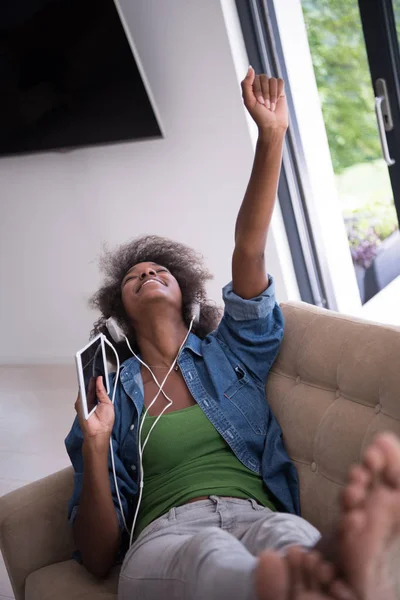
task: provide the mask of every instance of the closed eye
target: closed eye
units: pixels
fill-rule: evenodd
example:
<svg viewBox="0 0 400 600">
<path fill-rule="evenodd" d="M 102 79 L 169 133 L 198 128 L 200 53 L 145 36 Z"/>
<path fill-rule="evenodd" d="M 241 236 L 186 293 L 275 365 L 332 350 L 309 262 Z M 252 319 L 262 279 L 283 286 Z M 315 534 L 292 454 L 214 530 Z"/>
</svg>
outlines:
<svg viewBox="0 0 400 600">
<path fill-rule="evenodd" d="M 138 277 L 137 275 L 133 275 L 129 276 L 124 280 L 123 285 L 124 285 L 129 281 L 135 279 L 139 278 Z"/>
</svg>

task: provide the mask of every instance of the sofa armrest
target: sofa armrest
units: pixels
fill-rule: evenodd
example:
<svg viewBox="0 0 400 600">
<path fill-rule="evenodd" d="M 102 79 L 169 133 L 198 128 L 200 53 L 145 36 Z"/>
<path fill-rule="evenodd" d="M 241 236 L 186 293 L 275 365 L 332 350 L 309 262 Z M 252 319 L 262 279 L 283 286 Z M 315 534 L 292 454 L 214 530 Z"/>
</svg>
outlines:
<svg viewBox="0 0 400 600">
<path fill-rule="evenodd" d="M 73 470 L 71 466 L 43 479 L 16 490 L 0 498 L 0 546 L 15 595 L 17 600 L 23 600 L 25 581 L 28 575 L 45 566 L 70 559 L 74 548 L 72 532 L 67 519 L 67 509 L 68 501 L 72 493 L 73 483 Z"/>
</svg>

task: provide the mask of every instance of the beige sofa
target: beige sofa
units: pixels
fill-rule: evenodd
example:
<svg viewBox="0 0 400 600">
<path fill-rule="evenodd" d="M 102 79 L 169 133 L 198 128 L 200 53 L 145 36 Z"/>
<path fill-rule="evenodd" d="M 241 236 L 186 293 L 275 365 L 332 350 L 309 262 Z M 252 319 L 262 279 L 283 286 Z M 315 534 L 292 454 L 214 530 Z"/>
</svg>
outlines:
<svg viewBox="0 0 400 600">
<path fill-rule="evenodd" d="M 358 460 L 362 451 L 378 431 L 391 430 L 400 435 L 400 329 L 385 327 L 346 317 L 301 303 L 282 304 L 286 322 L 285 336 L 280 354 L 270 375 L 267 389 L 268 399 L 283 429 L 286 446 L 297 467 L 300 479 L 302 515 L 323 532 L 329 531 L 337 513 L 336 499 L 350 465 Z M 80 600 L 84 599 L 109 600 L 117 598 L 118 567 L 106 581 L 97 580 L 70 558 L 74 545 L 66 517 L 67 503 L 72 491 L 72 469 L 68 468 L 7 495 L 0 499 L 0 545 L 17 600 Z"/>
</svg>

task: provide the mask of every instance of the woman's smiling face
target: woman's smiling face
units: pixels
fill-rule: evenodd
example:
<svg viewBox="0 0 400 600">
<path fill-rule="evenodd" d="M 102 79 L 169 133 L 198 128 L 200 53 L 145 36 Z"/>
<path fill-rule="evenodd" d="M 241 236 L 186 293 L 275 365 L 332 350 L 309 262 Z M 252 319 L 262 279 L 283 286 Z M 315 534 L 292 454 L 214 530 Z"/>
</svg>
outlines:
<svg viewBox="0 0 400 600">
<path fill-rule="evenodd" d="M 152 302 L 167 303 L 171 306 L 175 306 L 177 310 L 182 311 L 182 295 L 178 282 L 168 269 L 160 265 L 150 262 L 142 262 L 131 267 L 124 277 L 121 286 L 122 299 L 125 310 L 131 320 L 135 320 L 139 318 Z"/>
</svg>

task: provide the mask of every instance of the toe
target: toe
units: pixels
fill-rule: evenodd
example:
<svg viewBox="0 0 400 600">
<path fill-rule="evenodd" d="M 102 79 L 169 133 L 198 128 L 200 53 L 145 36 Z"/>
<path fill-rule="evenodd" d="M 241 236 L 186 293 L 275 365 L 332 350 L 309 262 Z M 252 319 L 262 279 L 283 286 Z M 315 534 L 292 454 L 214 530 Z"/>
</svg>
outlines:
<svg viewBox="0 0 400 600">
<path fill-rule="evenodd" d="M 378 436 L 375 441 L 375 442 L 385 455 L 385 463 L 383 471 L 385 478 L 390 485 L 400 488 L 400 443 L 398 437 L 391 433 L 387 432 Z"/>
<path fill-rule="evenodd" d="M 363 458 L 363 464 L 366 469 L 368 469 L 373 477 L 377 477 L 381 475 L 386 465 L 386 458 L 385 453 L 381 447 L 377 442 L 375 442 L 369 446 L 364 453 Z"/>
<path fill-rule="evenodd" d="M 360 464 L 356 464 L 351 467 L 349 471 L 348 478 L 348 484 L 356 484 L 367 488 L 370 484 L 372 480 L 370 471 Z"/>
<path fill-rule="evenodd" d="M 335 600 L 357 600 L 356 596 L 352 590 L 343 581 L 339 580 L 335 580 L 332 584 L 329 590 L 329 597 Z"/>
<path fill-rule="evenodd" d="M 328 562 L 322 559 L 318 564 L 316 568 L 316 575 L 319 581 L 320 587 L 325 588 L 331 584 L 334 579 L 335 575 L 335 568 L 333 564 Z"/>
<path fill-rule="evenodd" d="M 287 597 L 289 584 L 287 568 L 285 560 L 278 554 L 270 551 L 266 551 L 260 554 L 258 566 L 255 572 L 255 584 L 257 597 L 261 600 L 285 600 Z"/>
<path fill-rule="evenodd" d="M 320 591 L 320 585 L 317 574 L 317 568 L 319 564 L 322 560 L 322 557 L 319 552 L 313 551 L 308 552 L 304 553 L 303 563 L 304 575 L 303 575 L 305 583 L 306 589 L 309 591 Z"/>
<path fill-rule="evenodd" d="M 342 492 L 341 497 L 342 507 L 346 510 L 354 509 L 364 503 L 366 499 L 367 489 L 366 487 L 357 483 L 353 483 L 346 486 L 345 487 Z"/>
<path fill-rule="evenodd" d="M 302 548 L 298 547 L 292 547 L 288 549 L 286 557 L 289 570 L 290 583 L 290 587 L 291 591 L 293 597 L 307 589 L 304 577 L 303 563 L 305 552 Z"/>
<path fill-rule="evenodd" d="M 352 536 L 360 533 L 364 529 L 366 522 L 366 516 L 365 511 L 358 509 L 354 509 L 343 516 L 340 522 L 340 531 L 342 535 L 348 536 Z"/>
</svg>

